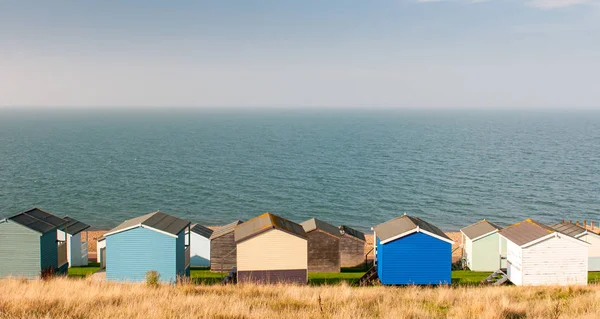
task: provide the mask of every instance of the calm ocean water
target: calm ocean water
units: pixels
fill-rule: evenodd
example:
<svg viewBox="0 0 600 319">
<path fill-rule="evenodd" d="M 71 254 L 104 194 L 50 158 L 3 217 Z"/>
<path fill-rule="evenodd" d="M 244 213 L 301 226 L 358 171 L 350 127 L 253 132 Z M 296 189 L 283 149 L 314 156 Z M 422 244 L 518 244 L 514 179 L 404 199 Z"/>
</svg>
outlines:
<svg viewBox="0 0 600 319">
<path fill-rule="evenodd" d="M 218 225 L 237 219 L 248 219 L 268 210 L 299 222 L 314 216 L 336 224 L 349 224 L 363 230 L 407 212 L 421 217 L 447 230 L 457 229 L 484 218 L 506 225 L 528 217 L 549 223 L 563 219 L 600 221 L 600 112 L 575 112 L 379 111 L 346 111 L 247 111 L 243 112 L 175 111 L 70 113 L 66 112 L 18 114 L 0 110 L 0 216 L 9 216 L 36 205 L 57 214 L 74 216 L 98 228 L 112 227 L 125 219 L 158 210 L 208 225 Z"/>
</svg>

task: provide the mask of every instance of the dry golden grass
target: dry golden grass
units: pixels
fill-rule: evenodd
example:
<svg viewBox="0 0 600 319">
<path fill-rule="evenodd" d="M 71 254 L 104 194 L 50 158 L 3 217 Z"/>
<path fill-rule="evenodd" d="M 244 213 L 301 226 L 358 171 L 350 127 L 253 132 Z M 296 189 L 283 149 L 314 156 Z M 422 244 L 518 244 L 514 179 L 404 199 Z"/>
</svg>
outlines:
<svg viewBox="0 0 600 319">
<path fill-rule="evenodd" d="M 478 287 L 447 287 L 431 288 L 409 287 L 378 287 L 354 288 L 346 285 L 313 287 L 303 286 L 224 286 L 164 285 L 154 289 L 143 284 L 122 284 L 60 278 L 49 281 L 29 281 L 14 279 L 0 280 L 0 318 L 337 318 L 542 318 L 600 318 L 600 286 L 576 287 Z"/>
</svg>

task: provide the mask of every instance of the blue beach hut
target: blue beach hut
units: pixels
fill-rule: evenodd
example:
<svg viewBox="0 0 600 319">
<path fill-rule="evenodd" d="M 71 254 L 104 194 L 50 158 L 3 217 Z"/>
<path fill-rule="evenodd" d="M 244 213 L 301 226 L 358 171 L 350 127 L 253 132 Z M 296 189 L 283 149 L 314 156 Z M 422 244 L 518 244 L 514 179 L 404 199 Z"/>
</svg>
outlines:
<svg viewBox="0 0 600 319">
<path fill-rule="evenodd" d="M 106 279 L 112 281 L 140 282 L 145 280 L 146 273 L 151 270 L 159 273 L 161 282 L 175 283 L 178 277 L 189 277 L 190 269 L 190 255 L 189 238 L 185 233 L 189 233 L 190 222 L 161 212 L 156 212 L 125 221 L 104 235 L 106 243 Z"/>
<path fill-rule="evenodd" d="M 451 249 L 453 241 L 443 232 L 438 228 L 416 217 L 405 215 L 373 227 L 376 244 L 375 261 L 378 275 L 382 284 L 391 285 L 407 285 L 411 284 L 422 285 L 451 284 Z"/>
</svg>

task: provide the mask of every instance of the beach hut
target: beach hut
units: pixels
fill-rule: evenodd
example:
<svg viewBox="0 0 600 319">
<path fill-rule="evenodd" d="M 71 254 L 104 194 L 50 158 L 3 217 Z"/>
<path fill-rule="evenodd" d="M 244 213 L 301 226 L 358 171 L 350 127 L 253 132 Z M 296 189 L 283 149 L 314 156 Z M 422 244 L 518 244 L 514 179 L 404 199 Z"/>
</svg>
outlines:
<svg viewBox="0 0 600 319">
<path fill-rule="evenodd" d="M 211 271 L 225 272 L 230 271 L 236 266 L 236 246 L 234 236 L 234 227 L 244 222 L 240 220 L 236 220 L 236 221 L 216 229 L 210 237 L 210 259 Z"/>
<path fill-rule="evenodd" d="M 501 257 L 505 252 L 500 252 L 500 237 L 498 234 L 500 227 L 484 219 L 476 223 L 461 229 L 463 244 L 463 257 L 468 268 L 472 271 L 480 271 L 493 272 L 502 268 Z"/>
<path fill-rule="evenodd" d="M 210 266 L 210 245 L 211 247 L 210 237 L 213 232 L 212 230 L 199 224 L 196 224 L 191 227 L 189 235 L 190 235 L 190 261 L 192 267 L 206 267 Z"/>
<path fill-rule="evenodd" d="M 306 233 L 308 240 L 308 272 L 340 272 L 340 236 L 339 228 L 318 219 L 312 218 L 300 224 Z"/>
<path fill-rule="evenodd" d="M 519 286 L 534 285 L 586 285 L 588 274 L 588 248 L 591 244 L 559 232 L 552 228 L 532 220 L 528 219 L 507 227 L 500 231 L 499 235 L 507 240 L 507 276 L 512 283 Z"/>
<path fill-rule="evenodd" d="M 106 243 L 106 280 L 139 282 L 144 280 L 148 271 L 156 271 L 160 276 L 160 281 L 174 283 L 179 276 L 189 276 L 190 249 L 185 235 L 189 230 L 190 222 L 161 212 L 156 212 L 128 220 L 111 230 L 104 235 Z"/>
<path fill-rule="evenodd" d="M 97 252 L 96 257 L 97 255 L 97 261 L 100 265 L 101 269 L 105 269 L 106 267 L 106 241 L 104 236 L 102 236 L 97 239 L 97 243 L 96 246 Z"/>
<path fill-rule="evenodd" d="M 452 241 L 445 233 L 435 226 L 417 217 L 410 216 L 406 215 L 394 219 L 373 228 L 376 245 L 375 261 L 379 278 L 382 284 L 391 285 L 406 285 L 411 284 L 422 285 L 451 284 Z"/>
<path fill-rule="evenodd" d="M 586 242 L 590 244 L 588 252 L 588 271 L 600 271 L 600 235 L 594 232 L 580 226 L 576 224 L 565 222 L 561 222 L 551 227 L 562 233 L 576 238 Z"/>
<path fill-rule="evenodd" d="M 348 226 L 343 225 L 339 227 L 340 236 L 340 267 L 357 267 L 365 264 L 365 251 L 366 239 L 364 233 L 361 232 Z"/>
<path fill-rule="evenodd" d="M 235 227 L 235 239 L 237 247 L 237 277 L 238 283 L 256 282 L 265 283 L 307 283 L 308 265 L 308 246 L 306 233 L 301 225 L 270 213 L 266 213 Z"/>
<path fill-rule="evenodd" d="M 57 231 L 60 230 L 64 231 L 67 221 L 57 216 L 37 208 L 34 208 L 8 218 L 0 220 L 0 277 L 15 276 L 33 279 L 52 274 L 66 274 L 68 269 L 67 250 L 66 242 L 58 240 Z"/>
<path fill-rule="evenodd" d="M 67 242 L 67 258 L 69 263 L 69 267 L 78 266 L 88 266 L 88 253 L 87 230 L 90 226 L 67 216 L 63 218 L 67 223 L 64 231 L 58 229 L 58 240 Z M 85 230 L 85 239 L 87 240 L 83 241 L 82 236 Z"/>
</svg>

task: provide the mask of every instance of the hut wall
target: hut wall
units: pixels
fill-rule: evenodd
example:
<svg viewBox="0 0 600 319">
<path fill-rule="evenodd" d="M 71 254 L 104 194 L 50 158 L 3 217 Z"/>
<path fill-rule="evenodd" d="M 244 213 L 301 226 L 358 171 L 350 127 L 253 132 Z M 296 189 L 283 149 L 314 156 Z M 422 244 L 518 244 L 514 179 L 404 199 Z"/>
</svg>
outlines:
<svg viewBox="0 0 600 319">
<path fill-rule="evenodd" d="M 563 237 L 555 237 L 523 249 L 523 285 L 586 285 L 588 277 L 588 246 L 578 243 L 573 239 L 567 239 Z"/>
<path fill-rule="evenodd" d="M 39 278 L 41 267 L 40 255 L 40 234 L 21 225 L 11 222 L 4 222 L 0 224 L 0 277 L 17 276 L 28 278 Z"/>
<path fill-rule="evenodd" d="M 327 234 L 319 230 L 315 230 L 308 233 L 308 272 L 340 272 L 340 239 L 329 234 Z"/>
<path fill-rule="evenodd" d="M 191 266 L 196 267 L 206 267 L 210 266 L 210 252 L 211 242 L 209 239 L 195 233 L 191 231 L 191 237 L 190 246 L 191 244 L 190 258 Z"/>
<path fill-rule="evenodd" d="M 472 248 L 471 263 L 469 266 L 470 270 L 475 271 L 481 271 L 492 272 L 498 270 L 500 267 L 500 250 L 499 237 L 498 233 L 494 233 L 483 238 L 481 238 L 472 243 Z"/>
<path fill-rule="evenodd" d="M 589 264 L 588 262 L 588 271 L 600 271 L 600 236 L 587 234 L 579 238 L 591 244 L 589 248 L 588 255 Z"/>
<path fill-rule="evenodd" d="M 522 261 L 522 248 L 511 241 L 507 240 L 501 236 L 501 237 L 506 244 L 507 268 L 507 274 L 511 282 L 517 286 L 522 285 L 523 280 Z"/>
<path fill-rule="evenodd" d="M 211 271 L 229 271 L 233 269 L 236 265 L 236 246 L 234 238 L 234 233 L 233 231 L 229 233 L 211 240 L 210 249 Z"/>
<path fill-rule="evenodd" d="M 364 265 L 365 259 L 365 242 L 350 236 L 345 235 L 340 238 L 340 267 L 356 267 Z"/>
</svg>

